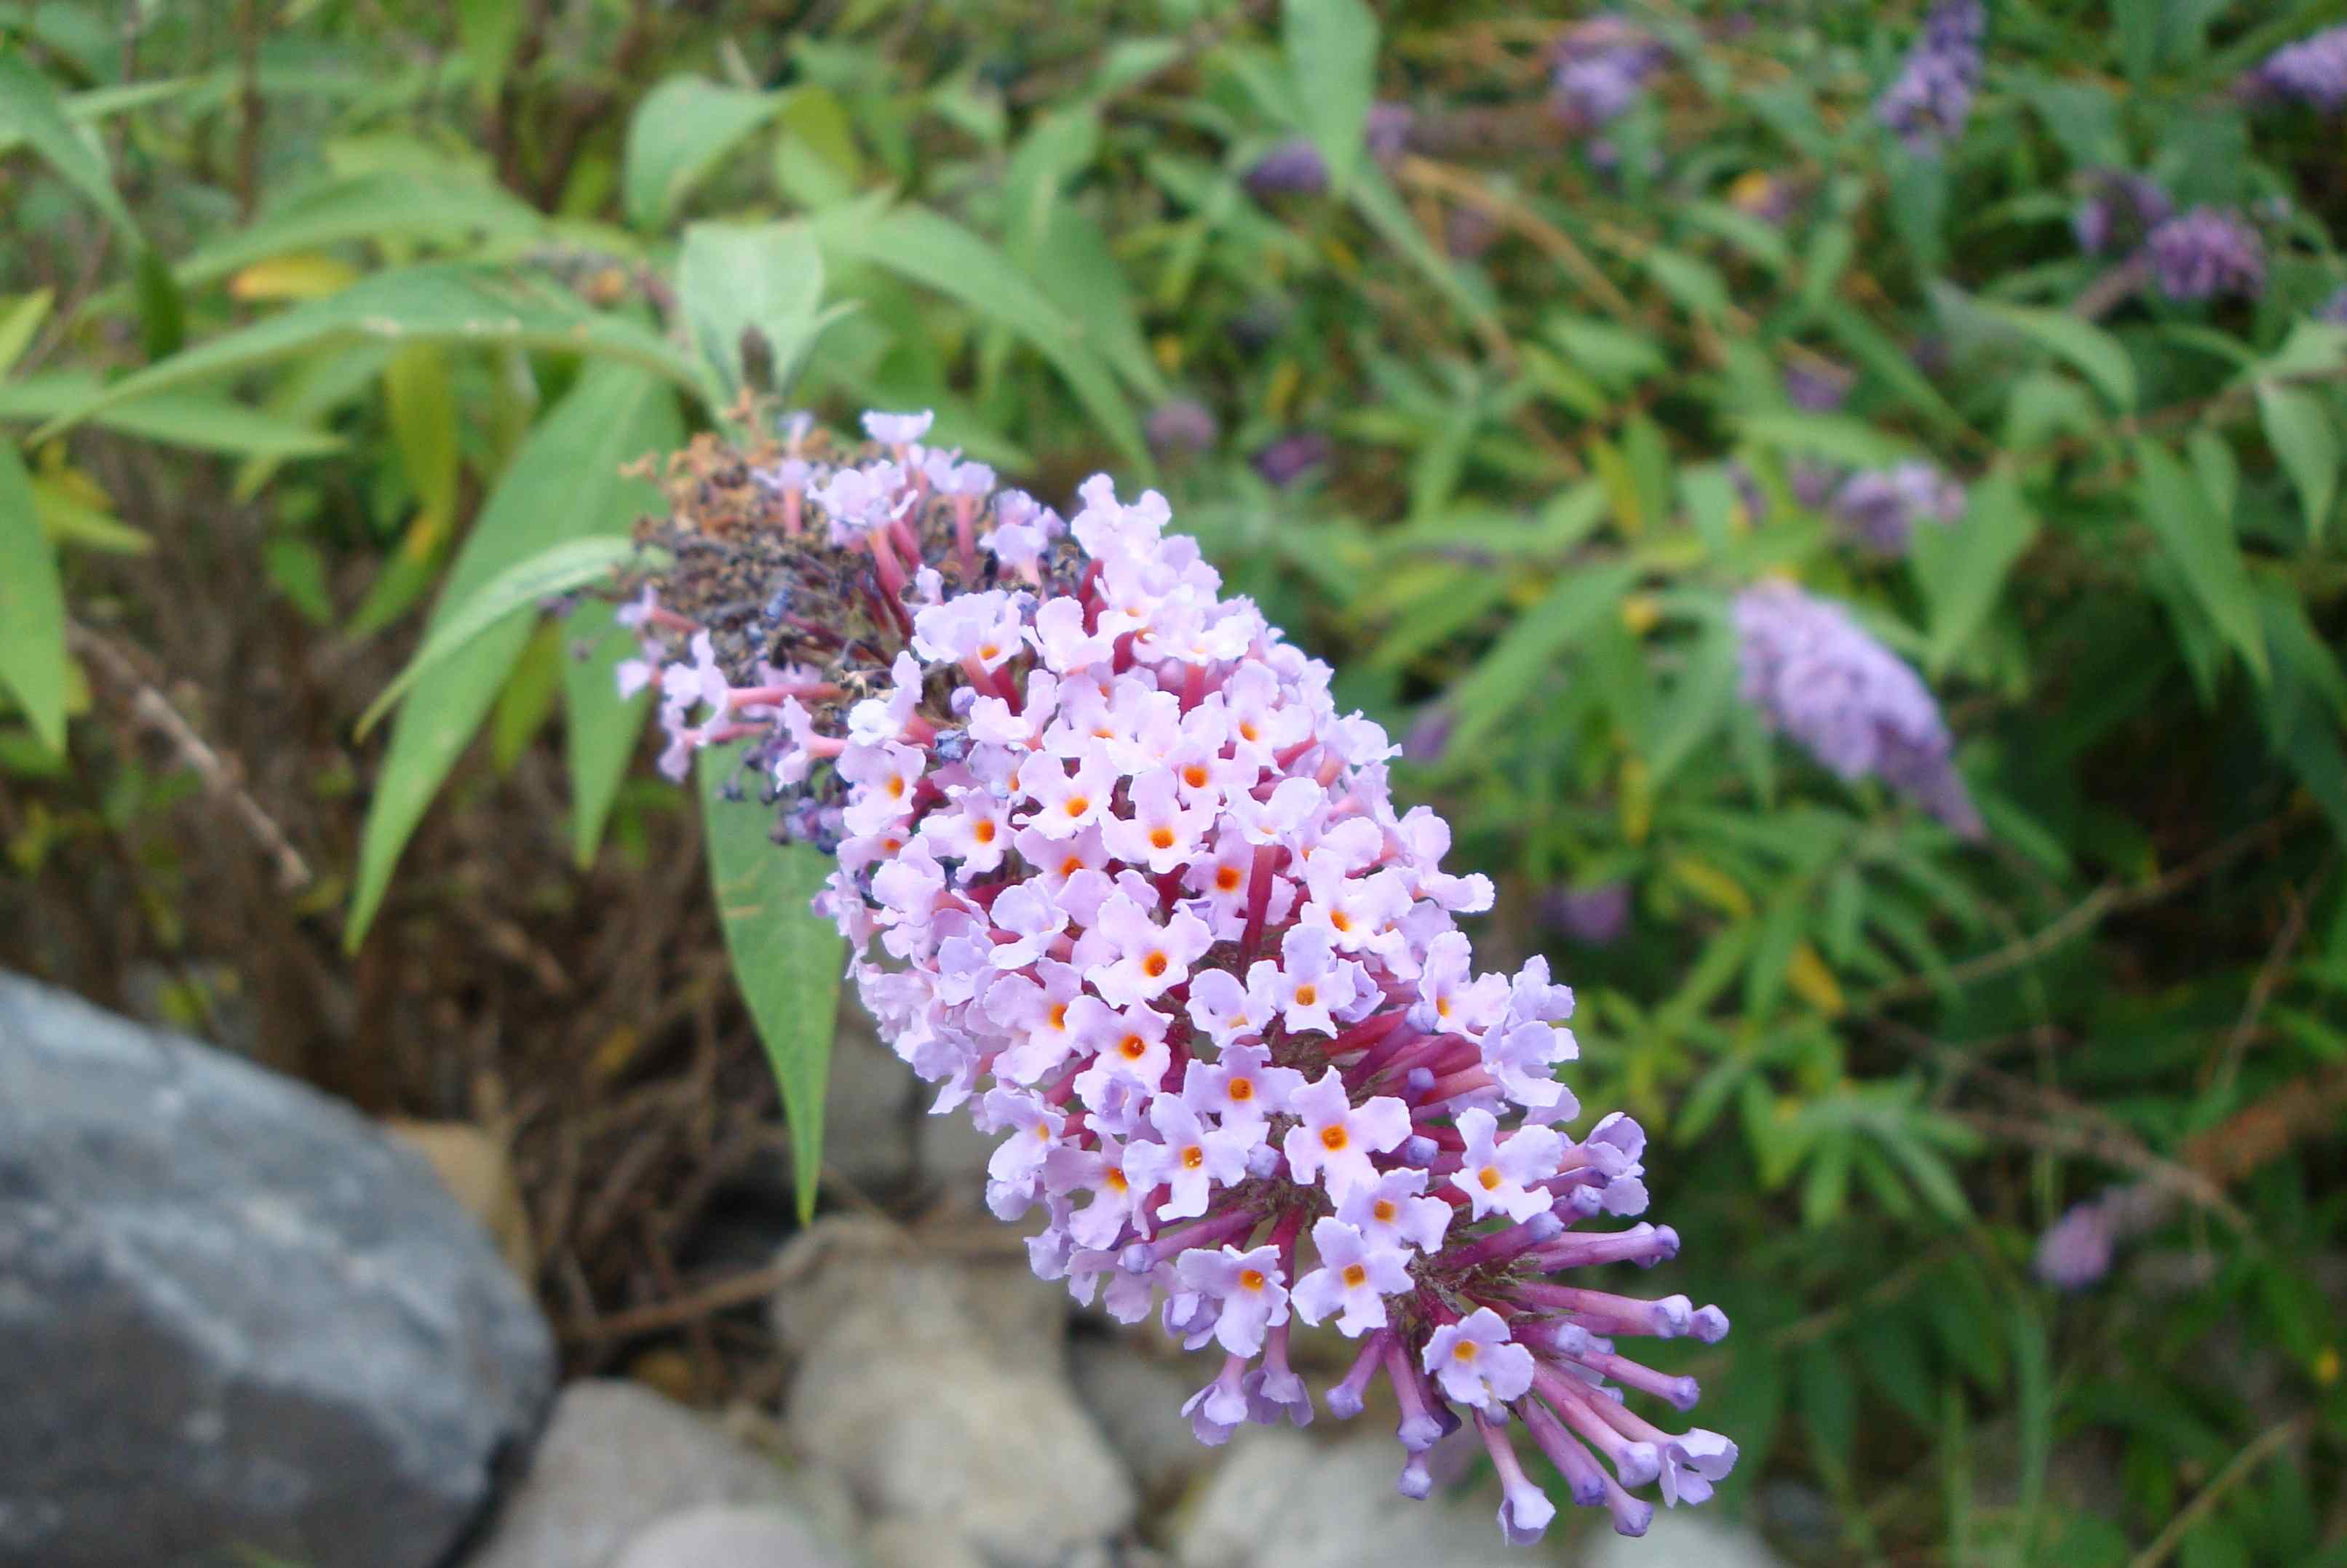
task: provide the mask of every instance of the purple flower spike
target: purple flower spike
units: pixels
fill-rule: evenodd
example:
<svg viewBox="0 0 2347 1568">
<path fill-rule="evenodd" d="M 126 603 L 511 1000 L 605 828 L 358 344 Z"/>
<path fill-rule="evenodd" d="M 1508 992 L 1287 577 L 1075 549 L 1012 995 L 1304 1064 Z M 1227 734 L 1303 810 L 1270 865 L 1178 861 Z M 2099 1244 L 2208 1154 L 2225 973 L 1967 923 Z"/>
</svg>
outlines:
<svg viewBox="0 0 2347 1568">
<path fill-rule="evenodd" d="M 1213 447 L 1220 436 L 1220 426 L 1212 411 L 1195 398 L 1174 398 L 1152 411 L 1145 423 L 1144 435 L 1153 451 L 1162 455 L 1202 453 Z"/>
<path fill-rule="evenodd" d="M 1559 37 L 1552 51 L 1552 105 L 1557 116 L 1579 132 L 1590 132 L 1622 116 L 1636 100 L 1646 80 L 1668 62 L 1669 51 L 1655 37 L 1618 16 L 1603 15 L 1576 24 Z"/>
<path fill-rule="evenodd" d="M 2148 178 L 2125 170 L 2097 170 L 2086 179 L 2086 196 L 2073 217 L 2073 231 L 2082 251 L 2091 255 L 2131 251 L 2144 241 L 2150 231 L 2172 216 L 2173 206 L 2164 189 Z"/>
<path fill-rule="evenodd" d="M 2179 302 L 2203 301 L 2224 295 L 2257 296 L 2265 287 L 2264 246 L 2257 231 L 2237 214 L 2202 206 L 2160 223 L 2150 231 L 2147 243 L 2157 285 L 2167 298 Z"/>
<path fill-rule="evenodd" d="M 1771 581 L 1744 590 L 1734 603 L 1746 698 L 1769 724 L 1792 735 L 1825 766 L 1847 781 L 1872 774 L 1910 795 L 1962 836 L 1980 837 L 1982 823 L 1951 760 L 1952 741 L 1932 695 L 1910 667 L 1859 627 L 1838 604 L 1809 595 L 1789 582 Z"/>
<path fill-rule="evenodd" d="M 984 1197 L 1006 1222 L 1040 1211 L 1031 1266 L 1123 1323 L 1156 1317 L 1171 1337 L 1223 1358 L 1182 1409 L 1200 1442 L 1223 1444 L 1246 1423 L 1307 1422 L 1316 1406 L 1288 1352 L 1296 1320 L 1358 1340 L 1360 1353 L 1325 1404 L 1339 1419 L 1363 1412 L 1378 1377 L 1391 1384 L 1406 1496 L 1437 1488 L 1450 1434 L 1481 1439 L 1507 1489 L 1499 1525 L 1511 1541 L 1536 1539 L 1556 1506 L 1522 1466 L 1512 1434 L 1524 1430 L 1563 1473 L 1570 1495 L 1635 1532 L 1652 1516 L 1628 1487 L 1696 1501 L 1734 1460 L 1726 1439 L 1651 1427 L 1634 1409 L 1691 1405 L 1698 1389 L 1628 1355 L 1637 1337 L 1718 1336 L 1718 1310 L 1560 1283 L 1676 1254 L 1670 1227 L 1608 1223 L 1646 1209 L 1644 1132 L 1617 1112 L 1569 1137 L 1580 1108 L 1557 1074 L 1575 1055 L 1573 994 L 1535 958 L 1513 972 L 1479 972 L 1462 919 L 1492 907 L 1490 879 L 1443 870 L 1451 832 L 1429 807 L 1397 808 L 1387 778 L 1397 748 L 1377 723 L 1336 707 L 1331 672 L 1222 584 L 1156 492 L 1127 499 L 1096 476 L 1066 521 L 893 422 L 860 449 L 811 441 L 799 469 L 760 482 L 783 454 L 693 448 L 671 487 L 672 515 L 645 536 L 668 548 L 630 620 L 681 766 L 700 748 L 739 741 L 784 821 L 810 801 L 837 815 L 836 866 L 815 906 L 848 938 L 851 974 L 884 1039 L 936 1090 L 935 1111 L 965 1110 L 995 1140 Z M 759 610 L 793 583 L 778 622 Z"/>
<path fill-rule="evenodd" d="M 2249 75 L 2244 85 L 2252 96 L 2296 101 L 2330 115 L 2347 108 L 2347 26 L 2332 27 L 2278 49 Z"/>
<path fill-rule="evenodd" d="M 1875 104 L 1876 118 L 1918 153 L 1932 153 L 1962 135 L 1981 81 L 1986 16 L 1980 0 L 1941 0 L 1927 15 L 1923 34 L 1911 49 L 1899 74 Z"/>
<path fill-rule="evenodd" d="M 1883 555 L 1905 555 L 1919 521 L 1946 526 L 1961 520 L 1968 502 L 1963 487 L 1929 463 L 1916 460 L 1887 469 L 1864 471 L 1846 480 L 1833 497 L 1832 508 L 1836 519 L 1854 540 Z"/>
<path fill-rule="evenodd" d="M 1269 484 L 1284 488 L 1302 478 L 1308 471 L 1326 463 L 1334 451 L 1327 438 L 1317 432 L 1305 431 L 1284 436 L 1258 452 L 1252 462 L 1257 472 Z"/>
</svg>

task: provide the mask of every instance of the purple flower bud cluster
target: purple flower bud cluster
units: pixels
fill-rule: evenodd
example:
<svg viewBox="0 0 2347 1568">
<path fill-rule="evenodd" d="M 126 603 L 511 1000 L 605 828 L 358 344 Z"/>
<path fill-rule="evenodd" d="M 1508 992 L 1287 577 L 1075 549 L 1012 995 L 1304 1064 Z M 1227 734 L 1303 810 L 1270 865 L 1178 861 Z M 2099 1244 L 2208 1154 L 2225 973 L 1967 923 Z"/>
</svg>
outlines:
<svg viewBox="0 0 2347 1568">
<path fill-rule="evenodd" d="M 2149 1182 L 2139 1182 L 2110 1189 L 2094 1199 L 2075 1204 L 2041 1235 L 2033 1262 L 2034 1271 L 2045 1283 L 2065 1290 L 2079 1290 L 2095 1284 L 2108 1272 L 2118 1244 L 2159 1224 L 2175 1205 L 2170 1194 Z"/>
<path fill-rule="evenodd" d="M 1325 159 L 1310 139 L 1299 137 L 1282 142 L 1262 156 L 1243 178 L 1247 190 L 1260 198 L 1280 195 L 1318 195 L 1328 189 L 1328 169 Z M 1364 148 L 1380 164 L 1389 164 L 1402 155 L 1416 122 L 1416 113 L 1406 105 L 1383 101 L 1371 107 L 1364 128 Z"/>
<path fill-rule="evenodd" d="M 1193 455 L 1211 449 L 1220 437 L 1220 425 L 1212 411 L 1195 398 L 1175 397 L 1154 408 L 1144 422 L 1144 436 L 1153 451 L 1160 456 Z"/>
<path fill-rule="evenodd" d="M 1794 736 L 1821 764 L 1847 781 L 1872 774 L 1906 794 L 1963 837 L 1979 837 L 1982 822 L 1952 761 L 1952 741 L 1932 695 L 1911 668 L 1863 630 L 1836 603 L 1810 596 L 1790 582 L 1774 580 L 1746 589 L 1734 603 L 1745 696 L 1768 723 Z"/>
<path fill-rule="evenodd" d="M 1554 888 L 1542 895 L 1536 908 L 1541 920 L 1562 932 L 1570 940 L 1584 948 L 1602 948 L 1612 946 L 1626 931 L 1632 908 L 1632 889 L 1626 882 L 1614 881 L 1585 888 Z"/>
<path fill-rule="evenodd" d="M 1290 1359 L 1293 1323 L 1328 1324 L 1358 1345 L 1351 1368 L 1323 1397 L 1337 1417 L 1358 1415 L 1381 1378 L 1399 1408 L 1400 1491 L 1427 1496 L 1436 1441 L 1471 1420 L 1503 1484 L 1500 1525 L 1511 1542 L 1538 1540 L 1556 1512 L 1517 1451 L 1527 1440 L 1554 1466 L 1572 1499 L 1642 1534 L 1654 1511 L 1630 1489 L 1656 1484 L 1665 1503 L 1702 1502 L 1736 1462 L 1736 1444 L 1714 1431 L 1666 1431 L 1632 1408 L 1633 1397 L 1689 1409 L 1699 1389 L 1625 1353 L 1634 1337 L 1722 1338 L 1726 1315 L 1677 1295 L 1645 1300 L 1596 1288 L 1581 1270 L 1669 1259 L 1679 1243 L 1668 1226 L 1592 1227 L 1646 1209 L 1642 1130 L 1619 1113 L 1567 1133 L 1582 1111 L 1556 1071 L 1577 1055 L 1571 994 L 1536 958 L 1513 974 L 1479 973 L 1460 918 L 1492 907 L 1489 879 L 1443 871 L 1450 830 L 1429 807 L 1396 808 L 1386 773 L 1396 749 L 1378 723 L 1336 708 L 1330 668 L 1304 655 L 1222 581 L 1153 491 L 1127 502 L 1099 475 L 1066 522 L 953 455 L 922 447 L 927 417 L 869 415 L 870 446 L 729 452 L 706 436 L 679 460 L 670 520 L 645 530 L 669 555 L 632 619 L 647 647 L 633 684 L 658 682 L 674 753 L 742 738 L 773 791 L 837 811 L 837 866 L 817 903 L 850 939 L 853 976 L 885 1039 L 937 1091 L 935 1112 L 964 1112 L 1000 1142 L 988 1165 L 987 1203 L 1006 1222 L 1040 1210 L 1045 1223 L 1027 1242 L 1035 1271 L 1126 1323 L 1148 1319 L 1220 1365 L 1183 1410 L 1202 1442 L 1225 1443 L 1243 1423 L 1309 1422 L 1316 1402 Z"/>
<path fill-rule="evenodd" d="M 1788 364 L 1783 374 L 1783 385 L 1788 398 L 1800 410 L 1814 413 L 1832 412 L 1842 406 L 1856 379 L 1853 371 L 1825 360 L 1803 360 Z"/>
<path fill-rule="evenodd" d="M 1551 48 L 1552 105 L 1557 116 L 1581 133 L 1594 130 L 1622 116 L 1636 100 L 1647 79 L 1669 63 L 1669 51 L 1660 41 L 1621 17 L 1607 15 L 1590 18 L 1567 29 Z"/>
<path fill-rule="evenodd" d="M 1327 436 L 1316 431 L 1300 431 L 1280 437 L 1257 452 L 1252 460 L 1253 466 L 1266 482 L 1282 489 L 1300 480 L 1311 470 L 1327 463 L 1333 454 L 1333 446 Z"/>
<path fill-rule="evenodd" d="M 2147 246 L 2157 288 L 2170 300 L 2180 302 L 2202 301 L 2227 295 L 2254 297 L 2263 291 L 2266 274 L 2263 241 L 2257 231 L 2237 213 L 2200 205 L 2160 223 L 2150 231 Z"/>
<path fill-rule="evenodd" d="M 1968 503 L 1963 486 L 1928 462 L 1910 461 L 1887 469 L 1861 471 L 1844 481 L 1832 497 L 1831 509 L 1836 521 L 1853 540 L 1881 554 L 1901 557 L 1908 551 L 1918 522 L 1951 525 L 1962 519 Z"/>
<path fill-rule="evenodd" d="M 2143 243 L 2153 229 L 2171 217 L 2174 208 L 2166 191 L 2151 179 L 2125 169 L 2095 170 L 2086 180 L 2086 195 L 2073 217 L 2073 231 L 2083 252 L 2091 255 L 2132 252 Z"/>
<path fill-rule="evenodd" d="M 2347 108 L 2347 26 L 2334 26 L 2277 50 L 2250 73 L 2245 84 L 2251 95 L 2296 101 L 2330 115 Z"/>
<path fill-rule="evenodd" d="M 1981 0 L 1940 0 L 1927 15 L 1923 33 L 1906 56 L 1900 72 L 1874 106 L 1877 118 L 1919 153 L 1929 153 L 1961 136 L 1983 76 L 1986 17 Z"/>
</svg>

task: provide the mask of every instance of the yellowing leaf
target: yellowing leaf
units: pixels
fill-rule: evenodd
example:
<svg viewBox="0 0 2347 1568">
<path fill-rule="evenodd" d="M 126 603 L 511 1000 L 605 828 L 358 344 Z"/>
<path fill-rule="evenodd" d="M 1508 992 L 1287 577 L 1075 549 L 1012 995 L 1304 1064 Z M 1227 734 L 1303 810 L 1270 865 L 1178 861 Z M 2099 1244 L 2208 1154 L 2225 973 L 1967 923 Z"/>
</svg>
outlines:
<svg viewBox="0 0 2347 1568">
<path fill-rule="evenodd" d="M 1644 759 L 1629 755 L 1622 764 L 1618 783 L 1619 796 L 1618 803 L 1621 830 L 1626 842 L 1634 845 L 1643 844 L 1651 832 L 1654 803 L 1651 771 Z"/>
<path fill-rule="evenodd" d="M 1687 855 L 1676 855 L 1668 859 L 1667 869 L 1685 887 L 1733 919 L 1743 919 L 1752 915 L 1754 906 L 1748 893 L 1734 879 L 1706 863 Z"/>
<path fill-rule="evenodd" d="M 244 302 L 317 300 L 337 294 L 358 280 L 358 270 L 344 261 L 317 253 L 298 253 L 256 262 L 233 273 L 227 286 L 231 297 Z"/>
<path fill-rule="evenodd" d="M 1845 998 L 1829 968 L 1812 946 L 1805 940 L 1796 945 L 1785 970 L 1785 981 L 1794 993 L 1829 1017 L 1837 1017 L 1846 1009 Z"/>
<path fill-rule="evenodd" d="M 1655 596 L 1645 593 L 1635 593 L 1624 597 L 1621 602 L 1620 614 L 1624 627 L 1635 636 L 1643 636 L 1659 623 L 1662 612 Z"/>
</svg>

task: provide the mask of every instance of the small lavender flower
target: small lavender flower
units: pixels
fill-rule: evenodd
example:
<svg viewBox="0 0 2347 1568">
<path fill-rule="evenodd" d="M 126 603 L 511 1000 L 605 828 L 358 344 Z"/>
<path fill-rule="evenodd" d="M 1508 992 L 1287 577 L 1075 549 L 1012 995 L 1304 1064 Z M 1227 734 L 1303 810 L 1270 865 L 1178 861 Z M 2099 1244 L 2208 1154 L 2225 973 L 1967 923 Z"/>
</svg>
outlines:
<svg viewBox="0 0 2347 1568">
<path fill-rule="evenodd" d="M 1614 881 L 1583 889 L 1554 888 L 1542 895 L 1536 905 L 1540 917 L 1577 945 L 1595 948 L 1610 948 L 1626 930 L 1631 910 L 1632 890 L 1626 882 Z"/>
<path fill-rule="evenodd" d="M 2151 1183 L 2138 1182 L 2107 1190 L 2095 1198 L 2074 1205 L 2040 1236 L 2032 1268 L 2045 1283 L 2065 1290 L 2080 1290 L 2100 1280 L 2108 1271 L 2118 1244 L 2158 1225 L 2174 1206 L 2173 1194 Z"/>
<path fill-rule="evenodd" d="M 1855 380 L 1854 374 L 1846 368 L 1823 360 L 1796 362 L 1787 366 L 1782 380 L 1788 398 L 1799 408 L 1812 413 L 1830 412 L 1840 408 Z"/>
<path fill-rule="evenodd" d="M 2318 321 L 2335 324 L 2347 325 L 2347 285 L 2342 285 L 2312 313 Z"/>
<path fill-rule="evenodd" d="M 1278 144 L 1260 158 L 1243 178 L 1246 188 L 1258 197 L 1323 194 L 1328 188 L 1328 170 L 1326 161 L 1310 139 L 1298 137 Z M 1406 105 L 1381 101 L 1372 106 L 1364 127 L 1364 148 L 1379 164 L 1389 164 L 1402 154 L 1416 122 L 1416 113 Z"/>
<path fill-rule="evenodd" d="M 2206 300 L 2228 293 L 2254 297 L 2262 292 L 2266 279 L 2263 244 L 2257 231 L 2237 214 L 2201 205 L 2161 223 L 2151 230 L 2147 243 L 2157 287 L 2168 299 L 2180 302 Z"/>
<path fill-rule="evenodd" d="M 1577 130 L 1589 131 L 1616 119 L 1635 103 L 1647 78 L 1668 62 L 1669 52 L 1658 40 L 1620 17 L 1601 15 L 1576 25 L 1560 36 L 1552 51 L 1552 103 L 1556 114 Z"/>
<path fill-rule="evenodd" d="M 1933 697 L 1911 669 L 1855 623 L 1840 605 L 1809 595 L 1788 581 L 1770 581 L 1745 589 L 1734 602 L 1745 697 L 1768 724 L 1790 733 L 1829 770 L 1851 782 L 1870 774 L 1908 794 L 1963 837 L 1979 837 L 1983 825 L 1951 760 L 1952 741 Z"/>
<path fill-rule="evenodd" d="M 1986 19 L 1981 0 L 1941 0 L 1927 15 L 1923 34 L 1911 49 L 1899 74 L 1875 104 L 1876 117 L 1918 153 L 1930 153 L 1962 135 L 1982 77 Z"/>
<path fill-rule="evenodd" d="M 2248 75 L 2245 85 L 2253 96 L 2295 100 L 2329 115 L 2347 108 L 2347 26 L 2333 27 L 2279 49 Z"/>
<path fill-rule="evenodd" d="M 1904 555 L 1919 520 L 1946 525 L 1961 520 L 1967 504 L 1963 487 L 1928 462 L 1913 461 L 1882 470 L 1863 471 L 1845 480 L 1832 499 L 1834 516 L 1851 538 L 1884 555 Z"/>
<path fill-rule="evenodd" d="M 2154 180 L 2131 171 L 2106 169 L 2096 171 L 2086 179 L 2086 196 L 2073 217 L 2073 231 L 2082 251 L 2089 255 L 2134 251 L 2154 228 L 2172 216 L 2173 206 L 2165 190 Z"/>
<path fill-rule="evenodd" d="M 1252 463 L 1262 478 L 1275 487 L 1284 487 L 1299 480 L 1307 471 L 1327 462 L 1333 452 L 1327 437 L 1317 432 L 1302 431 L 1279 438 L 1255 455 Z"/>
<path fill-rule="evenodd" d="M 1194 398 L 1176 397 L 1158 406 L 1146 417 L 1144 435 L 1153 450 L 1160 455 L 1201 453 L 1211 448 L 1219 438 L 1219 425 L 1211 410 Z"/>
</svg>

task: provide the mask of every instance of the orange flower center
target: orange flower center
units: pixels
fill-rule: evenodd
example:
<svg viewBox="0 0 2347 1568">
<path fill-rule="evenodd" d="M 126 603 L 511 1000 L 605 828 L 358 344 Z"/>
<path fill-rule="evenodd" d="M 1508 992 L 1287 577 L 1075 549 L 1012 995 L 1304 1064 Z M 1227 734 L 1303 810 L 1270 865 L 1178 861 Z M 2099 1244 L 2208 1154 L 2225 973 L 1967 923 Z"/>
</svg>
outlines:
<svg viewBox="0 0 2347 1568">
<path fill-rule="evenodd" d="M 1070 796 L 1065 802 L 1063 807 L 1066 815 L 1071 818 L 1082 816 L 1089 809 L 1091 803 L 1088 797 L 1080 794 Z"/>
<path fill-rule="evenodd" d="M 1228 1097 L 1232 1102 L 1243 1103 L 1252 1100 L 1255 1091 L 1251 1081 L 1245 1078 L 1235 1078 L 1230 1081 L 1227 1091 Z"/>
<path fill-rule="evenodd" d="M 1371 1211 L 1374 1218 L 1381 1224 L 1391 1224 L 1398 1215 L 1398 1207 L 1391 1200 L 1381 1198 L 1374 1202 Z"/>
<path fill-rule="evenodd" d="M 1238 1284 L 1245 1289 L 1250 1292 L 1259 1292 L 1264 1289 L 1267 1282 L 1266 1277 L 1262 1272 L 1252 1268 L 1242 1270 L 1238 1276 Z"/>
<path fill-rule="evenodd" d="M 1138 1034 L 1128 1034 L 1120 1040 L 1118 1047 L 1121 1055 L 1130 1061 L 1137 1061 L 1146 1053 L 1147 1044 Z"/>
<path fill-rule="evenodd" d="M 887 791 L 891 799 L 901 798 L 906 791 L 906 782 L 901 775 L 890 775 L 887 781 Z"/>
<path fill-rule="evenodd" d="M 1501 1184 L 1503 1178 L 1501 1172 L 1494 1166 L 1486 1165 L 1478 1174 L 1478 1180 L 1482 1188 L 1488 1192 L 1496 1190 Z"/>
<path fill-rule="evenodd" d="M 1141 967 L 1145 974 L 1152 979 L 1161 978 L 1169 967 L 1169 960 L 1164 953 L 1153 951 L 1143 959 Z"/>
<path fill-rule="evenodd" d="M 1332 927 L 1339 933 L 1349 933 L 1353 927 L 1354 921 L 1343 909 L 1335 909 L 1330 912 L 1329 919 Z"/>
<path fill-rule="evenodd" d="M 1306 983 L 1297 987 L 1294 994 L 1296 1004 L 1307 1008 L 1317 1004 L 1317 987 L 1309 983 Z"/>
<path fill-rule="evenodd" d="M 1193 788 L 1204 788 L 1209 781 L 1210 775 L 1208 769 L 1202 764 L 1193 764 L 1184 768 L 1183 774 L 1184 782 Z"/>
<path fill-rule="evenodd" d="M 1242 884 L 1243 875 L 1236 866 L 1225 865 L 1219 867 L 1214 876 L 1214 885 L 1217 890 L 1225 893 L 1235 892 Z"/>
<path fill-rule="evenodd" d="M 981 818 L 973 825 L 972 834 L 974 841 L 980 845 L 990 845 L 997 835 L 997 825 L 989 818 Z"/>
<path fill-rule="evenodd" d="M 1083 863 L 1080 856 L 1070 856 L 1063 863 L 1059 872 L 1062 878 L 1071 876 L 1082 867 Z"/>
<path fill-rule="evenodd" d="M 1170 827 L 1159 826 L 1152 830 L 1148 835 L 1150 844 L 1156 849 L 1163 850 L 1171 848 L 1175 841 L 1175 835 Z"/>
<path fill-rule="evenodd" d="M 1319 1138 L 1325 1148 L 1332 1153 L 1343 1151 L 1348 1145 L 1348 1134 L 1342 1124 L 1332 1124 L 1320 1130 Z"/>
<path fill-rule="evenodd" d="M 1473 1361 L 1480 1351 L 1480 1345 L 1475 1341 L 1462 1338 L 1455 1346 L 1452 1353 L 1455 1360 L 1464 1363 Z"/>
<path fill-rule="evenodd" d="M 1065 1030 L 1069 1005 L 1064 1002 L 1053 1004 L 1049 1012 L 1049 1027 L 1054 1030 Z"/>
<path fill-rule="evenodd" d="M 1358 1263 L 1346 1266 L 1340 1276 L 1348 1288 L 1358 1288 L 1366 1282 L 1367 1275 L 1365 1266 Z"/>
<path fill-rule="evenodd" d="M 1104 1182 L 1109 1188 L 1120 1194 L 1129 1192 L 1129 1183 L 1123 1172 L 1119 1167 L 1110 1167 L 1104 1173 Z"/>
<path fill-rule="evenodd" d="M 1185 1170 L 1196 1171 L 1203 1166 L 1204 1158 L 1203 1148 L 1197 1145 L 1192 1145 L 1183 1151 L 1181 1156 L 1181 1163 Z"/>
</svg>

